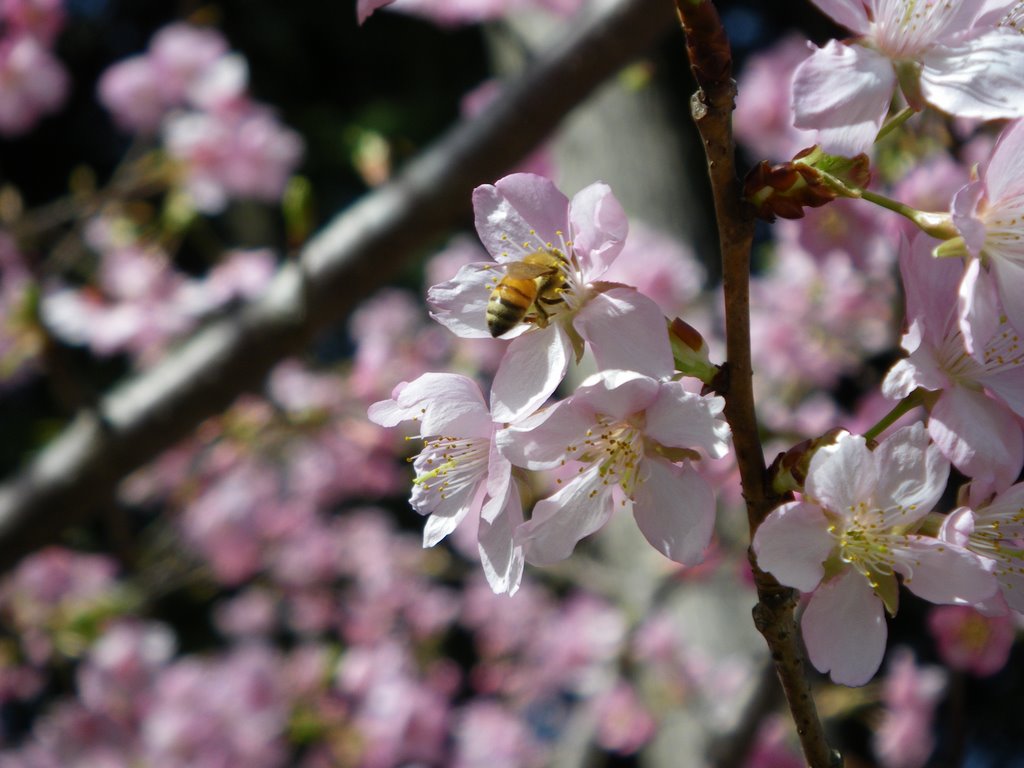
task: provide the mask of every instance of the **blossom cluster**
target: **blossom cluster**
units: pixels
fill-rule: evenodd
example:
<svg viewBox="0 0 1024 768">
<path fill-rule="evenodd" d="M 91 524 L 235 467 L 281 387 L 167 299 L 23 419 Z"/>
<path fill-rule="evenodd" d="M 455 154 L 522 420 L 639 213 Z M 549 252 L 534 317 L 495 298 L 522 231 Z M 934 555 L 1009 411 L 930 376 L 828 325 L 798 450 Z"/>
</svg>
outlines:
<svg viewBox="0 0 1024 768">
<path fill-rule="evenodd" d="M 295 132 L 282 125 L 270 108 L 253 100 L 248 92 L 248 63 L 242 55 L 229 50 L 227 41 L 217 30 L 180 23 L 164 27 L 153 38 L 146 53 L 129 57 L 107 68 L 98 85 L 100 99 L 123 130 L 145 136 L 159 133 L 170 157 L 180 164 L 181 184 L 197 210 L 207 213 L 219 213 L 231 199 L 248 198 L 275 203 L 280 199 L 288 179 L 303 156 L 303 141 Z"/>
<path fill-rule="evenodd" d="M 880 391 L 897 408 L 874 428 L 870 418 L 818 439 L 803 456 L 799 474 L 788 487 L 798 495 L 772 512 L 757 531 L 752 544 L 760 567 L 809 596 L 801 620 L 811 662 L 838 682 L 857 686 L 870 680 L 882 662 L 887 636 L 885 614 L 896 614 L 900 585 L 930 602 L 977 609 L 998 623 L 1021 611 L 1022 520 L 1018 480 L 1024 467 L 1024 369 L 1021 265 L 1024 122 L 1014 119 L 1003 127 L 994 146 L 982 128 L 963 153 L 981 160 L 971 176 L 948 156 L 934 153 L 911 171 L 886 165 L 883 142 L 875 157 L 875 180 L 871 188 L 852 192 L 833 177 L 840 195 L 878 201 L 918 225 L 887 226 L 864 214 L 863 200 L 841 200 L 781 226 L 780 241 L 796 226 L 805 242 L 819 220 L 829 220 L 853 279 L 886 282 L 885 269 L 898 254 L 906 319 L 902 347 L 907 356 L 890 367 Z M 913 113 L 934 107 L 963 119 L 1021 118 L 1024 102 L 1016 72 L 1024 65 L 1024 45 L 1016 2 L 912 3 L 884 0 L 848 3 L 815 0 L 818 7 L 856 35 L 801 54 L 790 40 L 757 65 L 791 71 L 791 93 L 756 94 L 738 110 L 763 130 L 744 129 L 763 151 L 793 154 L 802 143 L 813 143 L 836 156 L 863 153 Z M 965 478 L 955 510 L 941 506 L 952 466 Z M 921 405 L 920 422 L 885 433 L 886 426 Z M 906 107 L 883 128 L 897 84 Z M 792 121 L 778 113 L 778 101 L 792 105 Z M 978 122 L 959 127 L 969 139 Z M 879 317 L 863 306 L 858 317 Z M 817 365 L 802 364 L 811 376 Z"/>
<path fill-rule="evenodd" d="M 21 136 L 34 127 L 41 118 L 56 111 L 63 105 L 70 87 L 70 79 L 64 66 L 54 54 L 53 49 L 65 22 L 64 0 L 11 0 L 0 5 L 0 80 L 3 84 L 0 94 L 0 134 L 6 137 Z"/>
<path fill-rule="evenodd" d="M 511 338 L 494 375 L 488 406 L 475 382 L 459 374 L 431 373 L 397 386 L 392 398 L 370 406 L 369 418 L 384 427 L 415 420 L 425 447 L 416 457 L 412 507 L 428 517 L 423 544 L 431 547 L 453 531 L 468 516 L 479 517 L 479 548 L 487 577 L 495 592 L 513 594 L 519 588 L 524 561 L 545 565 L 569 557 L 578 541 L 602 527 L 617 507 L 632 511 L 645 538 L 665 556 L 685 565 L 699 564 L 712 537 L 716 503 L 709 484 L 693 467 L 694 459 L 725 456 L 729 431 L 721 415 L 723 399 L 691 391 L 674 373 L 673 354 L 664 316 L 656 303 L 633 287 L 601 280 L 624 246 L 627 233 L 626 215 L 606 184 L 592 184 L 568 200 L 549 180 L 530 174 L 514 174 L 475 190 L 473 198 L 478 235 L 494 261 L 466 263 L 452 280 L 433 286 L 427 294 L 435 319 L 462 338 Z M 578 364 L 588 351 L 598 371 L 582 381 L 570 396 L 554 404 L 547 403 L 565 377 L 573 358 Z M 541 487 L 523 471 L 553 471 L 554 492 L 532 504 L 525 520 L 523 498 Z"/>
</svg>

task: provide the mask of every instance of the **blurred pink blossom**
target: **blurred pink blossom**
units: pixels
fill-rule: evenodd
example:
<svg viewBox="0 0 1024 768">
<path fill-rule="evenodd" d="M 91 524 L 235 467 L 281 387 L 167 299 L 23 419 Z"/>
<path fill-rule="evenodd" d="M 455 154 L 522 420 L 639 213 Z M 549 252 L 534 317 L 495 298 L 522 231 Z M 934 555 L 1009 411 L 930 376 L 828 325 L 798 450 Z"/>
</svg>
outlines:
<svg viewBox="0 0 1024 768">
<path fill-rule="evenodd" d="M 950 669 L 966 671 L 980 677 L 990 676 L 1001 670 L 1007 663 L 1016 635 L 1016 629 L 1009 615 L 997 616 L 986 616 L 967 606 L 939 606 L 932 609 L 928 616 L 928 628 L 936 642 L 940 658 Z"/>
<path fill-rule="evenodd" d="M 915 662 L 913 652 L 906 648 L 900 648 L 893 652 L 882 687 L 882 697 L 886 714 L 874 734 L 874 750 L 883 768 L 923 768 L 934 749 L 935 741 L 933 723 L 934 713 L 945 688 L 946 677 L 942 669 L 937 667 L 919 667 Z"/>
<path fill-rule="evenodd" d="M 69 78 L 63 66 L 46 46 L 33 36 L 23 34 L 0 39 L 0 134 L 7 136 L 16 136 L 27 132 L 42 117 L 56 111 L 63 103 L 69 90 Z"/>
</svg>

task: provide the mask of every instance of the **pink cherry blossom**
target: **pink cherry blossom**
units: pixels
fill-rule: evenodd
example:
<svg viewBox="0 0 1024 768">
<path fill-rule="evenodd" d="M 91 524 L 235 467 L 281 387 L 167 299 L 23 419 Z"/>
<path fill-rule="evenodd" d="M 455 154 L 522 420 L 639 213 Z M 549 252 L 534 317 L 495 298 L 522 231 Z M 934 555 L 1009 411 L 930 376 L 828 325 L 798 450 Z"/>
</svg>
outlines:
<svg viewBox="0 0 1024 768">
<path fill-rule="evenodd" d="M 547 308 L 547 320 L 529 316 L 502 337 L 514 338 L 496 374 L 491 393 L 491 408 L 496 421 L 515 421 L 533 412 L 551 395 L 566 374 L 571 357 L 581 355 L 584 341 L 588 341 L 600 367 L 634 370 L 660 378 L 672 373 L 672 359 L 663 316 L 654 302 L 630 288 L 611 284 L 595 285 L 622 249 L 628 226 L 625 215 L 607 185 L 595 183 L 576 194 L 571 203 L 549 180 L 528 174 L 512 174 L 491 185 L 478 186 L 473 195 L 477 232 L 495 262 L 475 263 L 462 268 L 453 280 L 431 288 L 428 295 L 433 317 L 462 338 L 490 338 L 486 317 L 488 299 L 508 265 L 536 253 L 547 254 L 560 263 L 559 276 L 563 282 L 558 301 Z"/>
<path fill-rule="evenodd" d="M 515 528 L 523 519 L 520 497 L 508 460 L 498 453 L 494 444 L 495 425 L 476 384 L 466 377 L 454 374 L 428 373 L 412 382 L 399 384 L 392 399 L 372 404 L 368 413 L 371 422 L 390 427 L 411 419 L 418 422 L 424 447 L 414 461 L 416 476 L 410 504 L 421 514 L 429 516 L 424 532 L 424 547 L 433 546 L 454 530 L 467 515 L 480 516 L 479 549 L 485 572 L 492 587 L 498 593 L 514 594 L 519 587 L 523 566 L 522 547 L 511 539 Z"/>
<path fill-rule="evenodd" d="M 63 103 L 69 90 L 69 78 L 63 66 L 50 50 L 36 38 L 26 34 L 0 38 L 0 134 L 7 136 L 21 135 L 27 131 L 43 116 L 55 112 Z"/>
<path fill-rule="evenodd" d="M 882 688 L 882 699 L 885 706 L 884 716 L 874 736 L 874 749 L 882 768 L 924 768 L 935 746 L 933 723 L 936 708 L 945 689 L 946 676 L 941 668 L 932 666 L 923 667 L 916 665 L 912 651 L 901 647 L 893 654 Z"/>
<path fill-rule="evenodd" d="M 909 329 L 902 342 L 910 356 L 893 366 L 882 385 L 885 396 L 899 401 L 918 388 L 938 393 L 929 406 L 928 432 L 937 446 L 961 472 L 975 479 L 975 492 L 1003 490 L 1016 480 L 1024 463 L 1024 430 L 1018 416 L 1024 416 L 1024 363 L 1019 334 L 1003 320 L 992 337 L 977 345 L 977 354 L 970 355 L 957 318 L 956 303 L 957 287 L 962 271 L 960 265 L 950 260 L 935 260 L 930 254 L 932 240 L 922 235 L 911 244 L 901 243 L 901 265 L 905 289 Z"/>
<path fill-rule="evenodd" d="M 228 44 L 220 32 L 212 28 L 199 27 L 183 23 L 175 23 L 162 28 L 150 41 L 148 53 L 159 76 L 165 103 L 171 106 L 183 104 L 189 90 L 204 71 L 228 52 Z"/>
<path fill-rule="evenodd" d="M 953 203 L 953 217 L 970 257 L 960 290 L 961 323 L 969 344 L 976 334 L 982 340 L 994 334 L 1000 318 L 1000 303 L 1012 327 L 1024 334 L 1024 121 L 1017 120 L 1003 131 L 979 180 L 969 183 L 958 192 Z M 1016 34 L 1023 42 L 1024 36 Z"/>
<path fill-rule="evenodd" d="M 950 669 L 967 671 L 980 677 L 989 676 L 999 672 L 1007 663 L 1017 633 L 1010 616 L 987 616 L 967 606 L 939 606 L 932 609 L 928 616 L 928 627 L 936 642 L 939 656 Z"/>
<path fill-rule="evenodd" d="M 986 559 L 990 564 L 998 583 L 1003 600 L 1013 610 L 1024 614 L 1024 513 L 1024 483 L 1017 483 L 989 500 L 974 504 L 974 508 L 960 507 L 949 515 L 943 523 L 941 536 L 948 541 L 965 547 Z M 983 606 L 993 612 L 999 612 L 1001 605 Z"/>
<path fill-rule="evenodd" d="M 240 113 L 221 113 L 189 112 L 176 115 L 163 123 L 163 133 L 169 154 L 183 164 L 184 185 L 198 210 L 207 213 L 220 213 L 231 198 L 248 198 L 269 202 L 276 202 L 283 193 L 288 179 L 301 159 L 304 149 L 303 141 L 298 134 L 282 125 L 273 114 L 264 109 L 253 107 Z"/>
<path fill-rule="evenodd" d="M 632 371 L 606 370 L 587 378 L 572 397 L 498 433 L 499 450 L 515 464 L 531 469 L 551 469 L 578 461 L 578 474 L 550 497 L 535 504 L 531 520 L 518 528 L 515 539 L 525 545 L 527 559 L 540 565 L 568 558 L 579 540 L 604 526 L 616 506 L 631 511 L 649 543 L 670 559 L 690 566 L 701 561 L 712 532 L 715 508 L 712 489 L 687 460 L 696 448 L 717 459 L 726 454 L 729 428 L 720 415 L 725 402 L 720 398 L 692 394 L 678 382 L 662 382 Z"/>
<path fill-rule="evenodd" d="M 834 444 L 820 448 L 812 457 L 802 499 L 784 504 L 772 512 L 754 535 L 753 546 L 759 565 L 787 585 L 812 594 L 801 621 L 810 661 L 822 672 L 830 672 L 833 681 L 847 685 L 862 685 L 872 678 L 882 661 L 887 633 L 882 607 L 895 614 L 898 595 L 896 575 L 902 575 L 904 585 L 918 596 L 935 603 L 972 603 L 991 597 L 997 586 L 979 558 L 960 546 L 913 533 L 944 491 L 950 465 L 935 445 L 930 445 L 923 425 L 917 424 L 896 431 L 872 451 L 863 437 L 842 433 Z"/>
<path fill-rule="evenodd" d="M 98 86 L 98 94 L 101 102 L 111 113 L 116 123 L 124 130 L 152 134 L 156 132 L 168 109 L 161 86 L 160 74 L 148 56 L 138 55 L 121 60 L 107 68 L 101 76 Z"/>
<path fill-rule="evenodd" d="M 820 9 L 856 35 L 849 44 L 832 40 L 795 70 L 793 85 L 793 102 L 796 128 L 817 130 L 819 144 L 830 153 L 852 156 L 869 149 L 889 109 L 894 89 L 899 85 L 910 105 L 919 110 L 926 103 L 952 115 L 989 120 L 1024 116 L 1024 84 L 1019 75 L 1024 69 L 1024 37 L 1010 26 L 997 26 L 1001 14 L 989 11 L 1014 5 L 1010 0 L 961 0 L 957 2 L 917 2 L 913 0 L 813 0 Z"/>
</svg>

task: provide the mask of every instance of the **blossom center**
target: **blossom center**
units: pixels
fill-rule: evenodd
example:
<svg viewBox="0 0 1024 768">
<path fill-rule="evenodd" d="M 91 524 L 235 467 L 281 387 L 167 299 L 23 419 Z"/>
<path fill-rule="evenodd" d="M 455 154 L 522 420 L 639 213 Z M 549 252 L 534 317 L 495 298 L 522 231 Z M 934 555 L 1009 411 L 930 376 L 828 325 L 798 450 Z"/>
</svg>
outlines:
<svg viewBox="0 0 1024 768">
<path fill-rule="evenodd" d="M 440 436 L 425 440 L 424 448 L 413 460 L 416 476 L 413 482 L 423 494 L 444 501 L 473 489 L 487 469 L 490 442 L 486 439 Z"/>
<path fill-rule="evenodd" d="M 601 486 L 619 485 L 630 498 L 638 480 L 637 469 L 644 456 L 642 433 L 638 427 L 626 421 L 616 421 L 601 415 L 593 428 L 588 429 L 582 440 L 566 447 L 567 459 L 580 461 L 587 465 L 597 465 Z M 591 495 L 598 495 L 596 488 Z"/>
</svg>

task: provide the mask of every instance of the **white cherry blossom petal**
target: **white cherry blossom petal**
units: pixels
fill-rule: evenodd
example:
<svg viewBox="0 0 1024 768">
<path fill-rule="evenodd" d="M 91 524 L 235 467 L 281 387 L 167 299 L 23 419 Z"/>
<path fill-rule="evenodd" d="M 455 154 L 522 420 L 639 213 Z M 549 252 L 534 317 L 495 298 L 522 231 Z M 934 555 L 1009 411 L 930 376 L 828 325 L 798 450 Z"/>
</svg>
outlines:
<svg viewBox="0 0 1024 768">
<path fill-rule="evenodd" d="M 998 297 L 999 289 L 991 273 L 983 268 L 979 259 L 971 259 L 968 264 L 961 283 L 958 296 L 958 323 L 964 338 L 965 349 L 972 355 L 978 355 L 986 343 L 996 333 L 1000 323 L 1000 306 Z"/>
<path fill-rule="evenodd" d="M 871 497 L 878 482 L 878 467 L 863 437 L 842 432 L 835 444 L 819 448 L 812 458 L 805 487 L 806 496 L 837 514 L 852 508 Z"/>
<path fill-rule="evenodd" d="M 856 33 L 863 35 L 868 32 L 870 23 L 863 0 L 812 0 L 813 4 L 837 23 Z"/>
<path fill-rule="evenodd" d="M 954 544 L 924 536 L 908 536 L 893 568 L 904 576 L 903 583 L 911 592 L 930 602 L 940 604 L 973 604 L 991 597 L 998 591 L 998 585 L 993 575 L 978 556 Z"/>
<path fill-rule="evenodd" d="M 573 249 L 579 256 L 583 280 L 589 282 L 599 279 L 622 250 L 628 231 L 628 223 L 625 213 L 607 184 L 598 182 L 586 187 L 574 196 L 569 208 L 569 218 L 571 226 Z"/>
<path fill-rule="evenodd" d="M 956 42 L 932 46 L 921 58 L 922 67 L 920 79 L 922 94 L 927 101 L 939 109 L 957 116 L 987 120 L 1020 117 L 1024 115 L 1024 36 L 1014 29 L 997 28 L 980 34 L 962 38 Z"/>
<path fill-rule="evenodd" d="M 459 374 L 441 373 L 426 373 L 412 382 L 396 387 L 395 399 L 374 403 L 367 411 L 371 421 L 385 427 L 392 427 L 405 420 L 415 420 L 419 422 L 420 434 L 424 436 L 488 437 L 492 430 L 492 422 L 478 385 L 473 380 Z"/>
<path fill-rule="evenodd" d="M 514 426 L 498 431 L 496 438 L 497 449 L 514 464 L 531 470 L 550 469 L 565 463 L 568 447 L 584 439 L 587 431 L 595 426 L 595 419 L 589 409 L 578 408 L 571 401 L 563 401 L 532 417 L 528 418 Z"/>
<path fill-rule="evenodd" d="M 427 296 L 431 317 L 461 338 L 492 338 L 486 320 L 486 308 L 495 283 L 503 275 L 492 262 L 465 264 L 451 281 L 435 285 L 428 289 Z M 528 326 L 522 326 L 520 333 Z"/>
<path fill-rule="evenodd" d="M 600 465 L 591 464 L 578 476 L 549 498 L 539 501 L 534 507 L 531 520 L 518 527 L 515 540 L 524 547 L 527 561 L 539 565 L 551 564 L 569 557 L 580 540 L 598 530 L 607 522 L 613 511 L 612 488 L 603 484 Z"/>
<path fill-rule="evenodd" d="M 569 201 L 549 179 L 531 174 L 513 174 L 502 179 L 495 184 L 477 187 L 472 194 L 477 232 L 485 248 L 498 262 L 519 261 L 524 252 L 535 250 L 548 241 L 558 243 L 560 238 L 556 233 L 560 231 L 568 239 L 568 219 Z"/>
<path fill-rule="evenodd" d="M 696 565 L 702 561 L 714 529 L 715 507 L 714 495 L 706 480 L 688 465 L 680 467 L 658 459 L 646 461 L 646 476 L 636 491 L 633 513 L 640 530 L 651 545 L 668 558 L 684 565 Z"/>
<path fill-rule="evenodd" d="M 928 430 L 936 445 L 958 470 L 972 478 L 990 479 L 993 489 L 1002 490 L 1010 486 L 1017 478 L 1024 463 L 1024 432 L 1019 422 L 1009 416 L 1005 407 L 982 392 L 964 387 L 954 387 L 943 392 L 930 414 Z"/>
<path fill-rule="evenodd" d="M 1024 334 L 1024 264 L 1004 258 L 992 258 L 992 267 L 996 274 L 996 280 L 1003 309 L 1011 325 L 1019 332 Z"/>
<path fill-rule="evenodd" d="M 482 567 L 493 593 L 513 595 L 517 592 L 521 582 L 525 560 L 522 546 L 514 542 L 514 532 L 523 521 L 522 503 L 517 488 L 513 482 L 504 496 L 490 499 L 482 510 L 478 535 L 478 546 Z"/>
<path fill-rule="evenodd" d="M 896 82 L 890 61 L 881 54 L 859 45 L 848 46 L 832 40 L 800 64 L 794 73 L 793 92 L 794 123 L 797 128 L 817 130 L 820 145 L 827 152 L 847 156 L 853 156 L 865 151 L 871 146 L 884 120 Z"/>
<path fill-rule="evenodd" d="M 543 329 L 536 329 L 517 338 L 508 347 L 496 373 L 492 386 L 491 397 L 491 417 L 497 422 L 514 422 L 530 414 L 542 405 L 555 390 L 564 378 L 568 368 L 571 352 L 571 343 L 566 333 L 556 323 Z"/>
<path fill-rule="evenodd" d="M 596 414 L 604 414 L 619 419 L 625 419 L 634 414 L 644 411 L 655 402 L 660 390 L 659 381 L 632 370 L 622 370 L 612 369 L 598 372 L 585 379 L 577 389 L 574 395 L 574 402 Z"/>
<path fill-rule="evenodd" d="M 801 627 L 809 658 L 816 669 L 829 675 L 834 682 L 849 686 L 861 686 L 870 681 L 880 667 L 884 654 L 887 632 L 882 601 L 875 595 L 865 579 L 855 571 L 849 570 L 839 577 L 823 584 L 815 591 L 802 616 Z"/>
<path fill-rule="evenodd" d="M 656 378 L 667 378 L 673 371 L 673 361 L 665 318 L 657 304 L 634 289 L 623 286 L 594 295 L 582 308 L 572 322 L 583 338 L 590 342 L 592 351 L 600 369 L 634 370 Z"/>
<path fill-rule="evenodd" d="M 752 544 L 760 569 L 772 574 L 781 583 L 806 593 L 814 590 L 819 584 L 824 575 L 823 563 L 837 543 L 828 530 L 829 524 L 822 509 L 815 504 L 804 502 L 789 502 L 773 510 L 757 529 Z"/>
<path fill-rule="evenodd" d="M 923 424 L 918 423 L 898 429 L 880 443 L 873 453 L 879 469 L 877 482 L 873 496 L 874 502 L 888 514 L 896 516 L 900 524 L 906 525 L 928 513 L 944 492 L 949 472 L 949 462 L 934 445 L 929 445 L 929 437 Z"/>
<path fill-rule="evenodd" d="M 1013 197 L 1024 193 L 1024 120 L 1018 120 L 1006 128 L 997 141 L 985 172 L 985 186 L 991 200 L 1001 200 Z M 1017 35 L 1024 40 L 1024 35 Z"/>
<path fill-rule="evenodd" d="M 688 447 L 699 448 L 712 458 L 721 458 L 727 454 L 730 432 L 728 424 L 721 416 L 724 406 L 724 399 L 716 396 L 702 396 L 686 391 L 680 382 L 668 382 L 661 387 L 655 400 L 647 410 L 647 434 L 663 445 L 671 447 Z"/>
</svg>

